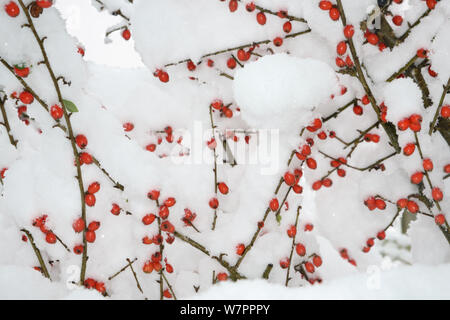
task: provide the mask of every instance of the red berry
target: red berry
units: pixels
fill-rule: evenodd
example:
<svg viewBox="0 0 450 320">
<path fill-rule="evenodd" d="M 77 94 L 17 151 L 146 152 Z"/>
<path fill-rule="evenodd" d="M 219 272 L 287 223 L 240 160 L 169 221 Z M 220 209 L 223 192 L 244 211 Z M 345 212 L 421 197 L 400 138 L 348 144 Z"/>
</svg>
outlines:
<svg viewBox="0 0 450 320">
<path fill-rule="evenodd" d="M 75 247 L 74 245 L 73 252 L 78 255 L 79 255 L 83 253 L 84 249 L 83 245 L 76 245 Z"/>
<path fill-rule="evenodd" d="M 341 68 L 346 66 L 346 62 L 341 58 L 340 57 L 336 57 L 336 65 Z"/>
<path fill-rule="evenodd" d="M 145 215 L 142 219 L 143 224 L 145 225 L 149 225 L 153 223 L 156 218 L 156 215 L 152 214 L 149 214 Z"/>
<path fill-rule="evenodd" d="M 347 49 L 347 43 L 344 41 L 340 41 L 342 42 L 339 42 L 337 46 L 336 51 L 338 55 L 344 55 L 346 53 Z"/>
<path fill-rule="evenodd" d="M 324 187 L 328 187 L 327 188 L 332 186 L 332 180 L 329 178 L 324 178 L 326 179 L 322 180 L 322 184 Z"/>
<path fill-rule="evenodd" d="M 225 273 L 220 273 L 217 275 L 217 279 L 220 281 L 226 281 L 228 279 L 228 275 Z"/>
<path fill-rule="evenodd" d="M 357 115 L 362 115 L 363 113 L 363 108 L 361 106 L 357 105 L 356 104 L 353 108 L 353 112 Z"/>
<path fill-rule="evenodd" d="M 364 202 L 364 203 L 368 208 L 371 211 L 375 209 L 376 207 L 377 209 L 376 200 L 374 197 L 371 197 L 367 198 Z"/>
<path fill-rule="evenodd" d="M 193 60 L 189 60 L 187 63 L 187 67 L 189 71 L 194 71 L 196 69 L 196 65 L 191 61 Z"/>
<path fill-rule="evenodd" d="M 409 156 L 414 153 L 415 149 L 415 144 L 413 143 L 408 143 L 403 149 L 403 153 L 405 156 Z"/>
<path fill-rule="evenodd" d="M 238 3 L 237 0 L 230 0 L 229 4 L 229 8 L 230 12 L 234 12 L 236 11 L 238 7 Z"/>
<path fill-rule="evenodd" d="M 297 194 L 301 194 L 303 191 L 303 187 L 297 184 L 293 186 L 293 191 Z"/>
<path fill-rule="evenodd" d="M 228 194 L 229 190 L 228 186 L 224 182 L 220 182 L 219 184 L 218 182 L 218 189 L 221 193 L 225 195 Z"/>
<path fill-rule="evenodd" d="M 20 101 L 25 104 L 29 104 L 33 103 L 34 99 L 33 95 L 27 91 L 23 91 L 19 96 Z"/>
<path fill-rule="evenodd" d="M 249 60 L 251 56 L 250 52 L 247 52 L 243 49 L 239 49 L 237 53 L 237 58 L 241 61 L 245 61 Z M 220 109 L 223 107 L 221 106 L 219 109 Z"/>
<path fill-rule="evenodd" d="M 78 233 L 82 232 L 85 228 L 85 223 L 83 219 L 82 218 L 78 218 L 73 222 L 72 226 L 75 232 Z"/>
<path fill-rule="evenodd" d="M 263 12 L 259 12 L 257 15 L 257 22 L 261 25 L 265 25 L 266 23 L 266 16 Z"/>
<path fill-rule="evenodd" d="M 320 9 L 325 10 L 330 10 L 332 7 L 332 3 L 329 1 L 320 1 L 319 6 Z"/>
<path fill-rule="evenodd" d="M 129 29 L 125 29 L 122 33 L 122 37 L 126 40 L 128 41 L 131 37 L 131 33 Z"/>
<path fill-rule="evenodd" d="M 441 201 L 443 198 L 443 193 L 440 188 L 436 187 L 435 186 L 432 190 L 432 196 L 435 201 Z"/>
<path fill-rule="evenodd" d="M 249 12 L 253 12 L 254 11 L 256 7 L 254 3 L 252 1 L 250 4 L 249 2 L 246 6 L 246 10 Z"/>
<path fill-rule="evenodd" d="M 292 238 L 295 237 L 295 236 L 297 232 L 297 230 L 295 226 L 293 225 L 292 225 L 287 229 L 287 233 L 288 237 Z"/>
<path fill-rule="evenodd" d="M 310 273 L 314 273 L 315 272 L 315 268 L 313 264 L 311 262 L 307 262 L 306 261 L 305 266 L 306 271 Z"/>
<path fill-rule="evenodd" d="M 168 273 L 173 273 L 174 270 L 172 265 L 167 263 L 166 262 L 165 269 Z"/>
<path fill-rule="evenodd" d="M 289 267 L 290 260 L 288 259 L 290 258 L 285 257 L 287 258 L 282 258 L 284 259 L 280 260 L 279 264 L 280 262 L 280 267 L 283 269 L 285 269 Z"/>
<path fill-rule="evenodd" d="M 355 32 L 353 25 L 347 25 L 346 27 L 345 25 L 344 31 L 344 35 L 347 39 L 352 38 Z"/>
<path fill-rule="evenodd" d="M 211 200 L 210 198 L 209 205 L 212 209 L 217 209 L 219 205 L 219 202 L 217 198 L 212 198 Z"/>
<path fill-rule="evenodd" d="M 91 243 L 95 242 L 96 238 L 96 236 L 95 231 L 91 231 L 89 230 L 85 233 L 86 241 L 90 243 Z"/>
<path fill-rule="evenodd" d="M 96 202 L 96 198 L 95 195 L 91 194 L 89 194 L 89 193 L 85 195 L 85 201 L 86 205 L 92 207 L 94 206 Z"/>
<path fill-rule="evenodd" d="M 93 194 L 94 194 L 100 190 L 100 184 L 97 182 L 93 182 L 93 183 L 89 185 L 88 189 L 88 193 Z"/>
<path fill-rule="evenodd" d="M 87 289 L 91 289 L 96 287 L 95 286 L 97 282 L 97 281 L 91 278 L 89 278 L 85 280 L 84 285 Z"/>
<path fill-rule="evenodd" d="M 377 35 L 373 33 L 369 33 L 367 36 L 367 41 L 371 44 L 373 45 L 377 45 L 379 41 L 379 39 Z"/>
<path fill-rule="evenodd" d="M 57 105 L 53 105 L 50 110 L 50 113 L 52 117 L 56 120 L 58 120 L 62 118 L 64 114 L 63 111 L 63 109 Z"/>
<path fill-rule="evenodd" d="M 276 47 L 280 47 L 283 43 L 283 39 L 280 37 L 276 37 L 273 41 L 273 42 Z"/>
<path fill-rule="evenodd" d="M 80 164 L 91 164 L 93 162 L 93 158 L 92 157 L 89 153 L 84 152 L 79 155 L 80 160 Z"/>
<path fill-rule="evenodd" d="M 89 231 L 95 231 L 99 229 L 100 227 L 100 222 L 98 221 L 93 221 L 89 223 L 88 228 Z"/>
<path fill-rule="evenodd" d="M 48 8 L 52 6 L 52 2 L 54 1 L 50 0 L 37 0 L 36 3 L 38 6 L 45 9 L 46 8 Z"/>
<path fill-rule="evenodd" d="M 175 229 L 175 228 L 170 222 L 166 220 L 167 221 L 162 222 L 161 225 L 161 231 L 170 233 L 174 233 Z"/>
<path fill-rule="evenodd" d="M 308 167 L 313 170 L 317 168 L 317 164 L 316 160 L 312 158 L 308 158 L 306 161 Z"/>
<path fill-rule="evenodd" d="M 376 199 L 375 202 L 376 207 L 380 210 L 384 210 L 386 208 L 386 204 L 384 200 L 380 199 Z"/>
<path fill-rule="evenodd" d="M 426 3 L 429 9 L 432 10 L 434 9 L 437 3 L 437 1 L 435 0 L 426 0 Z"/>
<path fill-rule="evenodd" d="M 245 249 L 245 245 L 241 243 L 242 244 L 238 244 L 236 247 L 236 254 L 240 256 L 242 256 L 243 252 L 244 254 Z"/>
<path fill-rule="evenodd" d="M 87 137 L 81 134 L 79 135 L 77 135 L 75 139 L 76 143 L 80 149 L 84 149 L 87 146 L 88 142 Z"/>
<path fill-rule="evenodd" d="M 418 172 L 414 173 L 411 177 L 411 183 L 416 184 L 418 184 L 422 182 L 423 178 L 423 173 L 421 172 Z"/>
<path fill-rule="evenodd" d="M 368 96 L 366 94 L 361 100 L 362 104 L 367 105 L 370 103 L 370 100 Z"/>
<path fill-rule="evenodd" d="M 335 21 L 339 19 L 340 18 L 340 14 L 338 9 L 334 7 L 329 10 L 329 15 L 331 19 Z"/>
<path fill-rule="evenodd" d="M 56 243 L 57 238 L 56 237 L 54 233 L 50 231 L 46 235 L 46 242 L 50 244 L 52 244 Z"/>
<path fill-rule="evenodd" d="M 154 152 L 156 149 L 156 144 L 150 144 L 146 146 L 146 150 L 152 152 Z"/>
<path fill-rule="evenodd" d="M 113 203 L 112 206 L 112 208 L 110 212 L 114 215 L 119 215 L 121 210 L 120 206 L 115 203 Z"/>
<path fill-rule="evenodd" d="M 427 58 L 428 51 L 426 49 L 422 48 L 417 51 L 417 56 L 420 58 Z"/>
<path fill-rule="evenodd" d="M 129 132 L 133 130 L 134 128 L 134 124 L 129 122 L 127 122 L 123 124 L 123 127 L 125 132 Z"/>
<path fill-rule="evenodd" d="M 286 172 L 284 175 L 284 180 L 287 185 L 292 186 L 296 184 L 295 178 L 294 174 L 290 173 L 291 172 Z"/>
<path fill-rule="evenodd" d="M 165 205 L 161 205 L 159 209 L 159 213 L 158 213 L 161 218 L 163 219 L 167 219 L 169 215 L 170 212 L 169 211 L 168 207 Z"/>
<path fill-rule="evenodd" d="M 435 216 L 435 220 L 436 224 L 441 225 L 443 225 L 445 223 L 445 219 L 446 220 L 444 215 L 443 214 L 439 214 Z"/>
<path fill-rule="evenodd" d="M 425 171 L 432 171 L 434 167 L 432 160 L 428 158 L 427 158 L 423 160 L 423 167 Z"/>
<path fill-rule="evenodd" d="M 160 191 L 155 189 L 156 190 L 150 190 L 152 191 L 148 192 L 147 197 L 150 199 L 155 201 L 158 200 L 158 199 L 160 195 Z"/>
<path fill-rule="evenodd" d="M 444 166 L 444 172 L 446 173 L 450 173 L 450 164 L 448 164 Z"/>
<path fill-rule="evenodd" d="M 408 201 L 407 204 L 407 210 L 412 213 L 417 213 L 419 209 L 419 207 L 417 203 L 413 201 Z"/>
<path fill-rule="evenodd" d="M 403 18 L 401 16 L 397 15 L 395 15 L 392 20 L 393 22 L 396 26 L 400 26 L 403 22 Z"/>
<path fill-rule="evenodd" d="M 399 130 L 403 131 L 407 129 L 408 129 L 408 128 L 410 124 L 410 122 L 408 118 L 404 118 L 406 119 L 401 120 L 397 123 L 397 127 L 398 125 Z"/>
<path fill-rule="evenodd" d="M 277 211 L 279 207 L 279 203 L 277 198 L 273 198 L 270 202 L 269 206 L 271 210 L 275 212 L 276 211 Z"/>
<path fill-rule="evenodd" d="M 304 230 L 307 231 L 312 231 L 314 227 L 312 224 L 306 224 Z"/>
<path fill-rule="evenodd" d="M 234 58 L 232 57 L 228 59 L 227 62 L 227 67 L 230 69 L 234 69 L 236 66 L 236 62 Z"/>
<path fill-rule="evenodd" d="M 312 186 L 312 189 L 317 191 L 318 190 L 320 189 L 322 185 L 322 181 L 318 180 L 319 181 L 314 182 Z"/>
<path fill-rule="evenodd" d="M 292 29 L 292 25 L 290 21 L 288 21 L 284 23 L 283 27 L 283 31 L 286 33 L 290 33 Z"/>
<path fill-rule="evenodd" d="M 304 257 L 306 253 L 306 249 L 304 245 L 300 243 L 299 242 L 296 246 L 296 253 L 300 256 Z"/>
<path fill-rule="evenodd" d="M 378 232 L 377 237 L 379 240 L 384 240 L 386 236 L 384 229 L 383 231 Z"/>
<path fill-rule="evenodd" d="M 106 292 L 105 284 L 102 282 L 97 282 L 95 285 L 95 289 L 99 292 L 103 294 Z"/>
<path fill-rule="evenodd" d="M 144 273 L 152 273 L 153 269 L 154 269 L 153 267 L 153 263 L 149 261 L 148 261 L 144 264 L 143 269 L 142 267 Z"/>
<path fill-rule="evenodd" d="M 166 207 L 171 207 L 175 205 L 176 201 L 177 200 L 173 197 L 171 197 L 167 198 L 164 202 L 164 205 L 168 206 Z"/>
<path fill-rule="evenodd" d="M 20 14 L 20 10 L 17 4 L 13 1 L 12 1 L 5 5 L 5 10 L 7 14 L 11 17 L 16 17 Z"/>
<path fill-rule="evenodd" d="M 320 256 L 316 255 L 313 258 L 313 263 L 316 267 L 320 267 L 322 264 L 322 260 Z"/>
<path fill-rule="evenodd" d="M 441 111 L 440 110 L 441 117 L 445 118 L 449 118 L 450 116 L 450 105 L 444 105 L 446 106 L 442 106 Z"/>
<path fill-rule="evenodd" d="M 163 71 L 162 70 L 159 74 L 159 76 L 158 76 L 160 81 L 164 83 L 167 83 L 169 80 L 169 76 L 167 72 Z"/>
<path fill-rule="evenodd" d="M 430 76 L 434 78 L 437 77 L 438 73 L 431 69 L 431 66 L 428 67 L 428 72 Z"/>
<path fill-rule="evenodd" d="M 146 235 L 143 239 L 142 237 L 142 243 L 148 245 L 152 244 L 153 242 L 151 238 L 147 236 Z"/>
<path fill-rule="evenodd" d="M 30 69 L 27 67 L 25 67 L 15 66 L 14 69 L 15 74 L 20 77 L 22 78 L 26 78 L 29 74 Z"/>
<path fill-rule="evenodd" d="M 398 207 L 404 209 L 402 208 L 406 208 L 408 204 L 408 200 L 405 198 L 401 198 L 403 199 L 399 199 L 396 204 L 397 204 Z"/>
</svg>

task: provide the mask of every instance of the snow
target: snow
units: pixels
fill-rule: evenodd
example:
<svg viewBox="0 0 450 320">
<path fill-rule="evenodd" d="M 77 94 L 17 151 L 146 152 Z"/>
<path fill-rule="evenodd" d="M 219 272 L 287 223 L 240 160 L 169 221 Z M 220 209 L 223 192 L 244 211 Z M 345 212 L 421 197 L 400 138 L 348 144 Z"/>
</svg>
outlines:
<svg viewBox="0 0 450 320">
<path fill-rule="evenodd" d="M 390 298 L 395 299 L 448 298 L 450 246 L 432 217 L 441 212 L 448 218 L 450 210 L 450 182 L 442 168 L 450 161 L 448 143 L 440 133 L 427 134 L 450 74 L 448 37 L 450 5 L 442 0 L 404 42 L 380 52 L 379 48 L 366 43 L 359 25 L 376 4 L 376 0 L 342 1 L 348 21 L 355 26 L 354 42 L 367 81 L 378 105 L 388 106 L 387 119 L 394 123 L 417 112 L 423 117 L 421 132 L 417 133 L 423 155 L 433 160 L 435 170 L 428 172 L 431 182 L 443 191 L 444 199 L 430 208 L 418 201 L 421 213 L 414 215 L 402 212 L 390 226 L 397 211 L 396 200 L 409 197 L 415 200 L 419 191 L 431 199 L 431 189 L 426 178 L 422 189 L 410 183 L 410 174 L 423 169 L 419 151 L 408 157 L 400 153 L 378 163 L 394 151 L 382 126 L 372 106 L 361 101 L 366 93 L 358 78 L 342 72 L 335 64 L 337 42 L 344 40 L 342 21 L 331 21 L 327 12 L 318 7 L 319 0 L 255 0 L 256 4 L 271 10 L 263 27 L 256 22 L 257 9 L 250 14 L 244 7 L 250 0 L 240 1 L 237 12 L 230 13 L 227 1 L 197 0 L 108 0 L 85 2 L 61 1 L 33 21 L 44 45 L 56 77 L 64 99 L 74 101 L 79 111 L 69 117 L 75 135 L 84 134 L 89 141 L 85 149 L 102 165 L 82 165 L 83 188 L 96 181 L 100 183 L 95 206 L 87 208 L 87 222 L 100 221 L 96 242 L 88 244 L 87 277 L 104 283 L 110 299 L 159 299 L 158 273 L 145 274 L 141 268 L 160 247 L 142 243 L 143 236 L 153 237 L 159 233 L 157 222 L 147 226 L 140 220 L 148 213 L 158 214 L 158 205 L 147 197 L 147 192 L 155 188 L 161 191 L 160 201 L 173 197 L 177 200 L 168 219 L 177 231 L 200 243 L 213 256 L 220 256 L 233 266 L 240 258 L 235 249 L 238 244 L 248 245 L 267 211 L 265 223 L 238 269 L 249 281 L 212 284 L 213 273 L 228 272 L 219 262 L 180 239 L 164 244 L 164 257 L 174 268 L 174 273 L 165 273 L 178 298 Z M 22 104 L 13 97 L 25 89 L 15 76 L 0 64 L 0 97 L 6 96 L 5 111 L 18 147 L 11 146 L 5 125 L 0 125 L 0 170 L 4 175 L 0 183 L 0 298 L 83 299 L 103 299 L 99 292 L 71 284 L 79 280 L 81 257 L 71 250 L 82 242 L 82 234 L 73 232 L 72 222 L 81 215 L 80 196 L 73 151 L 65 133 L 37 100 L 27 106 L 28 124 L 16 113 Z M 32 71 L 24 80 L 49 107 L 60 102 L 33 33 L 26 27 L 24 13 L 13 19 L 2 9 L 9 0 L 0 0 L 0 56 L 11 65 L 25 63 Z M 299 206 L 298 231 L 293 241 L 304 244 L 307 256 L 292 255 L 292 266 L 311 261 L 313 255 L 320 255 L 324 263 L 308 276 L 324 282 L 312 285 L 291 268 L 290 288 L 282 288 L 287 274 L 279 262 L 290 255 L 293 240 L 286 231 L 295 223 Z M 421 90 L 406 71 L 404 79 L 384 81 L 415 56 L 419 47 L 429 49 L 429 61 L 418 58 L 414 65 L 431 63 L 438 76 L 429 75 L 426 64 L 421 70 L 433 104 L 424 109 Z M 404 16 L 404 24 L 393 32 L 399 36 L 427 9 L 424 1 L 410 0 L 407 6 L 392 4 L 393 12 Z M 39 264 L 29 240 L 23 238 L 22 227 L 31 232 L 53 279 L 51 283 L 34 269 Z M 46 242 L 44 233 L 32 224 L 34 219 L 44 214 L 48 215 L 46 224 L 69 248 Z M 287 36 L 281 27 L 288 20 L 275 15 L 280 9 L 309 22 L 292 21 L 292 30 L 279 48 L 272 43 L 273 38 Z M 284 183 L 277 187 L 284 172 L 302 169 L 301 193 L 294 192 Z M 250 59 L 228 69 L 226 60 L 237 54 L 236 45 L 254 49 Z M 295 154 L 288 166 L 288 158 L 306 144 L 312 147 L 308 157 L 317 161 L 317 168 L 310 168 Z M 132 38 L 127 42 L 116 31 L 108 44 L 103 43 L 105 32 L 118 25 L 131 28 Z M 132 272 L 128 269 L 110 281 L 109 277 L 125 266 L 127 258 L 137 259 L 133 266 L 145 294 L 138 291 Z M 370 211 L 363 203 L 370 196 L 386 197 L 386 209 Z M 210 113 L 211 102 L 219 98 L 234 113 L 229 119 L 218 109 Z M 397 131 L 399 146 L 416 141 L 412 130 Z M 368 240 L 389 226 L 385 240 L 376 240 L 369 253 L 362 252 Z M 348 165 L 340 165 L 346 176 L 342 177 L 325 154 L 331 157 L 345 157 Z M 182 221 L 186 208 L 197 214 L 194 223 L 199 232 Z M 211 231 L 215 211 L 207 204 L 213 196 L 219 199 L 216 228 Z M 156 68 L 162 68 L 170 74 L 170 81 L 164 84 L 153 74 Z M 229 194 L 215 193 L 215 177 L 229 186 Z M 281 204 L 279 215 L 265 210 L 275 196 Z M 224 161 L 224 139 L 238 165 Z M 313 191 L 312 183 L 329 178 L 333 185 Z M 317 131 L 301 128 L 322 117 L 323 123 Z M 364 142 L 364 131 L 379 135 L 380 142 Z M 268 281 L 259 280 L 268 263 L 274 265 Z M 164 65 L 191 58 L 197 67 L 191 72 L 184 63 Z M 123 209 L 117 217 L 110 212 L 113 202 Z M 352 100 L 364 109 L 361 115 L 354 114 Z M 216 140 L 215 154 L 207 145 L 213 136 Z M 344 248 L 356 266 L 340 256 Z M 81 44 L 87 49 L 85 58 L 76 51 Z M 123 125 L 129 121 L 135 128 L 125 133 Z M 166 133 L 169 126 L 173 129 L 173 142 Z M 145 149 L 151 142 L 157 146 L 153 152 Z M 307 223 L 314 226 L 312 231 L 304 231 Z M 124 186 L 123 192 L 114 186 L 116 182 Z M 118 10 L 126 17 L 111 15 Z M 267 40 L 257 47 L 253 42 Z M 450 103 L 448 94 L 442 102 Z M 310 32 L 293 36 L 310 28 Z"/>
<path fill-rule="evenodd" d="M 420 90 L 416 83 L 411 79 L 405 79 L 398 79 L 394 80 L 390 83 L 386 84 L 383 90 L 384 103 L 388 107 L 387 118 L 395 124 L 402 119 L 407 118 L 413 114 L 420 114 L 422 106 L 422 95 Z"/>
<path fill-rule="evenodd" d="M 298 131 L 310 121 L 313 111 L 329 98 L 332 93 L 337 91 L 338 87 L 336 75 L 328 65 L 320 61 L 312 59 L 301 59 L 284 54 L 267 55 L 247 65 L 236 73 L 233 83 L 234 98 L 242 110 L 242 117 L 250 125 L 255 128 L 278 128 L 290 133 Z"/>
<path fill-rule="evenodd" d="M 224 283 L 214 287 L 205 292 L 188 298 L 201 300 L 205 299 L 218 300 L 305 300 L 318 299 L 322 300 L 335 299 L 341 300 L 390 299 L 400 300 L 405 299 L 449 299 L 450 279 L 450 265 L 446 264 L 436 267 L 432 267 L 420 265 L 410 267 L 406 266 L 383 272 L 381 269 L 373 269 L 374 271 L 343 278 L 328 283 L 300 288 L 286 288 L 278 284 L 271 284 L 261 280 L 244 280 L 235 284 L 229 283 Z"/>
</svg>

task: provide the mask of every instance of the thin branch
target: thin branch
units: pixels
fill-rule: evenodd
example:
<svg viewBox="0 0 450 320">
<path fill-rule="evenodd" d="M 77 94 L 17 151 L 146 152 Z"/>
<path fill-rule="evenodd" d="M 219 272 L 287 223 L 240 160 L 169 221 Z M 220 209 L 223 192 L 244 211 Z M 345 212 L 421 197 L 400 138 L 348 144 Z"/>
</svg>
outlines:
<svg viewBox="0 0 450 320">
<path fill-rule="evenodd" d="M 432 122 L 430 124 L 430 128 L 428 134 L 431 136 L 434 131 L 435 131 L 435 127 L 437 119 L 438 119 L 440 110 L 444 102 L 444 100 L 450 89 L 450 78 L 449 78 L 446 85 L 444 86 L 443 87 L 443 91 L 437 108 Z"/>
<path fill-rule="evenodd" d="M 133 265 L 132 267 L 133 262 L 137 260 L 137 258 L 136 258 L 132 261 L 128 258 L 127 257 L 128 266 L 129 266 L 131 270 L 133 275 L 136 282 L 136 285 L 139 290 L 143 295 L 144 293 L 140 284 L 139 280 L 138 280 L 136 272 L 134 270 Z"/>
<path fill-rule="evenodd" d="M 296 236 L 294 235 L 292 238 L 292 242 L 290 254 L 289 259 L 289 263 L 286 274 L 285 286 L 288 287 L 288 282 L 289 284 L 290 279 L 289 275 L 292 262 L 292 258 L 295 246 L 295 240 Z M 300 205 L 297 209 L 297 213 L 295 223 L 295 228 L 297 231 L 298 221 L 301 207 Z"/>
<path fill-rule="evenodd" d="M 40 251 L 37 247 L 34 241 L 34 239 L 32 235 L 27 229 L 23 228 L 20 230 L 25 233 L 27 236 L 38 260 L 40 265 L 41 271 L 45 277 L 51 280 L 48 270 L 43 259 Z"/>
<path fill-rule="evenodd" d="M 15 140 L 11 132 L 11 128 L 8 119 L 7 114 L 5 108 L 5 103 L 7 99 L 7 98 L 6 94 L 3 99 L 1 97 L 0 100 L 0 107 L 3 118 L 3 125 L 5 126 L 10 143 L 16 148 L 17 148 L 17 140 Z"/>
</svg>

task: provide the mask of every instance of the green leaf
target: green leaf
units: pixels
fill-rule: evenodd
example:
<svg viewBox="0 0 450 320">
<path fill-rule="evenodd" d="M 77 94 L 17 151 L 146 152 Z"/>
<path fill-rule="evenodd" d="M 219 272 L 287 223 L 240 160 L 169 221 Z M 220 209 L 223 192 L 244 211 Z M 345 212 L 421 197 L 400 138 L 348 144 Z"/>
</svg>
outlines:
<svg viewBox="0 0 450 320">
<path fill-rule="evenodd" d="M 79 111 L 74 103 L 68 100 L 64 100 L 63 98 L 64 107 L 69 111 L 75 113 L 73 112 L 77 112 Z"/>
<path fill-rule="evenodd" d="M 281 215 L 280 214 L 276 216 L 276 219 L 278 223 L 279 225 L 282 219 Z"/>
</svg>

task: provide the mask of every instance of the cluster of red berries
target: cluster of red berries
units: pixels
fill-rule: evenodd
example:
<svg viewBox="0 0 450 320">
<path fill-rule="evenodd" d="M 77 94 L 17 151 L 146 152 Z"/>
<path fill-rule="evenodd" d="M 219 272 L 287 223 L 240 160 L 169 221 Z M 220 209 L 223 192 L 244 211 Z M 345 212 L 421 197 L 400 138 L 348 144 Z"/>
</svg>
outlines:
<svg viewBox="0 0 450 320">
<path fill-rule="evenodd" d="M 320 1 L 319 4 L 319 8 L 325 11 L 329 11 L 329 15 L 330 17 L 333 21 L 337 21 L 340 17 L 340 13 L 338 9 L 335 5 L 333 5 L 331 1 Z"/>
<path fill-rule="evenodd" d="M 174 139 L 174 135 L 173 130 L 171 126 L 168 126 L 164 128 L 165 136 L 165 140 L 169 143 L 173 143 Z M 154 152 L 156 149 L 158 144 L 159 145 L 162 143 L 163 139 L 160 135 L 159 137 L 158 135 L 157 144 L 153 143 L 147 145 L 145 148 L 147 151 Z M 181 144 L 183 137 L 179 137 L 177 141 L 178 144 Z"/>
<path fill-rule="evenodd" d="M 160 69 L 158 69 L 152 74 L 156 77 L 158 77 L 161 82 L 166 83 L 169 81 L 169 74 L 167 72 Z"/>
<path fill-rule="evenodd" d="M 224 105 L 223 101 L 219 99 L 215 99 L 211 104 L 211 106 L 213 110 L 213 112 L 216 110 L 220 112 L 221 116 L 225 116 L 227 118 L 232 118 L 233 116 L 233 112 L 229 106 L 230 105 Z"/>
<path fill-rule="evenodd" d="M 35 227 L 40 229 L 43 234 L 45 234 L 45 238 L 47 243 L 52 244 L 56 243 L 57 239 L 56 235 L 51 231 L 52 230 L 47 229 L 46 224 L 48 216 L 49 215 L 44 214 L 33 220 L 32 225 Z"/>
<path fill-rule="evenodd" d="M 400 131 L 404 131 L 408 129 L 408 128 L 414 132 L 419 132 L 421 129 L 422 116 L 418 114 L 412 114 L 412 115 L 399 121 L 398 120 L 397 126 Z"/>
<path fill-rule="evenodd" d="M 366 243 L 366 247 L 365 245 L 362 250 L 364 253 L 368 253 L 373 246 L 374 246 L 375 242 L 375 238 L 372 237 L 372 238 L 367 239 Z M 385 230 L 381 230 L 383 231 L 378 232 L 376 238 L 379 240 L 384 240 L 386 236 Z"/>
<path fill-rule="evenodd" d="M 197 215 L 190 210 L 191 209 L 185 208 L 184 211 L 185 212 L 184 216 L 180 219 L 184 222 L 185 226 L 193 226 L 193 222 L 195 219 Z"/>
<path fill-rule="evenodd" d="M 340 250 L 340 256 L 345 260 L 346 260 L 351 264 L 356 267 L 357 265 L 356 261 L 352 258 L 349 255 L 347 249 L 346 250 L 345 248 Z"/>
<path fill-rule="evenodd" d="M 363 201 L 366 206 L 367 206 L 370 211 L 372 211 L 376 209 L 383 210 L 386 208 L 386 201 L 378 197 L 376 197 L 372 196 Z"/>
<path fill-rule="evenodd" d="M 105 285 L 103 282 L 97 281 L 92 278 L 89 278 L 85 280 L 84 285 L 87 289 L 94 289 L 98 291 L 102 294 L 104 295 L 106 294 L 106 290 Z"/>
</svg>

